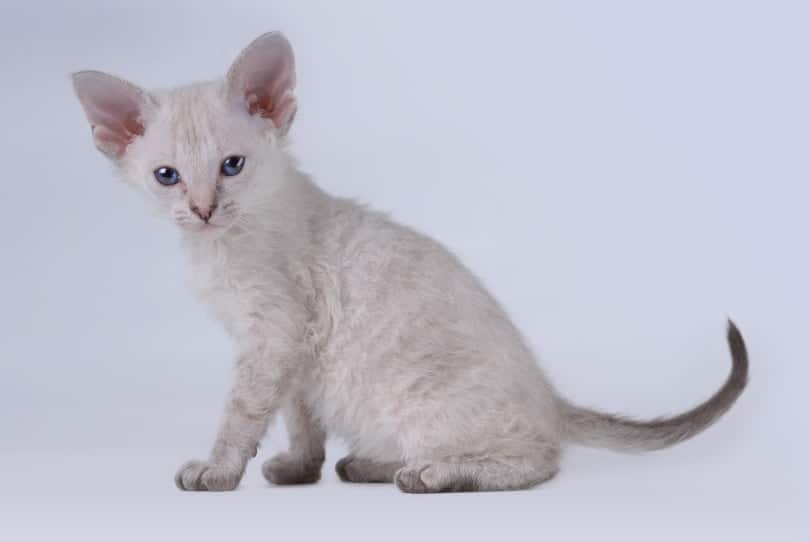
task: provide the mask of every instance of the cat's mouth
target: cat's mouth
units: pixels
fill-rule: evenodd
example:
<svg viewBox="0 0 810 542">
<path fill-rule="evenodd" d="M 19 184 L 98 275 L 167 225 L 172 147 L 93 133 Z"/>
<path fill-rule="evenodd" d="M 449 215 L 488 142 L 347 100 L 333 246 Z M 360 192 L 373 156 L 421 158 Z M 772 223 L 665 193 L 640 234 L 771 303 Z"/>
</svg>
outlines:
<svg viewBox="0 0 810 542">
<path fill-rule="evenodd" d="M 221 229 L 227 226 L 208 222 L 198 223 L 198 231 L 205 231 Z"/>
<path fill-rule="evenodd" d="M 210 234 L 222 233 L 230 227 L 231 223 L 223 224 L 212 222 L 204 222 L 200 221 L 191 225 L 187 225 L 186 228 L 194 232 Z"/>
<path fill-rule="evenodd" d="M 219 212 L 214 214 L 209 220 L 202 220 L 192 216 L 189 212 L 175 215 L 176 223 L 185 231 L 208 237 L 216 237 L 222 234 L 237 222 L 238 214 L 238 206 L 232 202 L 228 202 Z"/>
<path fill-rule="evenodd" d="M 208 222 L 200 221 L 179 223 L 180 228 L 189 235 L 202 239 L 207 239 L 212 240 L 220 238 L 227 232 L 234 222 L 233 220 L 227 220 L 220 222 L 212 220 Z"/>
</svg>

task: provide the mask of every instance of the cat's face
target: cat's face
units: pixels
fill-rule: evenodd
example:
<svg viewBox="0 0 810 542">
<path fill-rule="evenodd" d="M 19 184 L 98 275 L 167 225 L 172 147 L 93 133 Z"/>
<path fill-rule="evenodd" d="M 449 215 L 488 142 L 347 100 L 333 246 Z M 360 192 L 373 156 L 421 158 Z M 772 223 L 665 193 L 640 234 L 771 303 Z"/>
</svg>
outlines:
<svg viewBox="0 0 810 542">
<path fill-rule="evenodd" d="M 279 33 L 264 34 L 248 46 L 236 60 L 223 81 L 193 85 L 169 91 L 149 93 L 125 81 L 100 72 L 80 72 L 74 75 L 74 86 L 92 127 L 95 145 L 116 164 L 125 179 L 144 193 L 158 211 L 194 235 L 217 236 L 236 223 L 266 198 L 272 196 L 274 179 L 278 179 L 284 166 L 283 141 L 295 112 L 293 56 L 289 43 Z"/>
</svg>

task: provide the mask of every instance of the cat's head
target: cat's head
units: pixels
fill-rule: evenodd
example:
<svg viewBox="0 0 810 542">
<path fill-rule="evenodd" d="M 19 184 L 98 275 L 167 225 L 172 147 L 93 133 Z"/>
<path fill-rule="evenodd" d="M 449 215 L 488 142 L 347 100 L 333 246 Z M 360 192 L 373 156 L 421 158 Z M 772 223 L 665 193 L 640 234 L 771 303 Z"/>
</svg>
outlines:
<svg viewBox="0 0 810 542">
<path fill-rule="evenodd" d="M 84 71 L 73 74 L 74 87 L 91 126 L 95 146 L 114 163 L 127 181 L 141 190 L 155 203 L 158 211 L 172 219 L 183 229 L 203 235 L 214 235 L 225 230 L 272 192 L 274 179 L 282 178 L 285 165 L 283 149 L 286 135 L 296 111 L 294 57 L 289 43 L 280 33 L 267 33 L 256 39 L 241 52 L 222 81 L 187 86 L 167 91 L 150 92 L 119 78 L 98 71 Z"/>
</svg>

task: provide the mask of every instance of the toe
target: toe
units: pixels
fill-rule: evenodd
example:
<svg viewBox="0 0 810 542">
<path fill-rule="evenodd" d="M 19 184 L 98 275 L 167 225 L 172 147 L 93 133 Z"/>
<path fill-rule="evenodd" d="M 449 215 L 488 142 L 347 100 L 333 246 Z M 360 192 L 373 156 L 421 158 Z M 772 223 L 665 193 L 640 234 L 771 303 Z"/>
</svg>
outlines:
<svg viewBox="0 0 810 542">
<path fill-rule="evenodd" d="M 204 462 L 196 461 L 190 461 L 181 467 L 175 477 L 175 483 L 180 490 L 200 490 L 205 488 L 201 486 L 201 478 L 207 467 L 207 466 Z"/>
<path fill-rule="evenodd" d="M 201 480 L 201 484 L 206 490 L 213 491 L 229 491 L 233 490 L 238 486 L 240 476 L 237 474 L 224 469 L 211 467 L 207 469 L 202 473 Z"/>
<path fill-rule="evenodd" d="M 420 473 L 429 467 L 425 466 L 420 468 L 408 467 L 404 467 L 398 470 L 394 479 L 396 484 L 401 491 L 408 493 L 426 493 L 431 491 L 427 484 L 426 485 L 422 478 Z"/>
</svg>

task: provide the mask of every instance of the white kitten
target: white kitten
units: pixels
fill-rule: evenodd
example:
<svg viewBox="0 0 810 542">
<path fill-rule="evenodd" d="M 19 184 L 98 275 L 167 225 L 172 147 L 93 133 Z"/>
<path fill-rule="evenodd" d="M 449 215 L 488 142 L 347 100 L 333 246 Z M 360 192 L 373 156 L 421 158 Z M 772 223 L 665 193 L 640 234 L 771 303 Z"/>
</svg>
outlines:
<svg viewBox="0 0 810 542">
<path fill-rule="evenodd" d="M 319 480 L 327 432 L 345 438 L 353 451 L 336 466 L 341 479 L 354 482 L 394 482 L 405 492 L 518 489 L 535 485 L 556 475 L 561 445 L 570 442 L 622 450 L 648 450 L 666 447 L 699 433 L 725 412 L 741 393 L 747 381 L 747 354 L 739 331 L 729 322 L 728 337 L 733 360 L 731 375 L 721 389 L 705 403 L 677 417 L 646 422 L 632 421 L 573 406 L 560 397 L 547 381 L 526 344 L 497 302 L 451 253 L 436 242 L 352 202 L 326 195 L 301 173 L 285 149 L 285 137 L 296 111 L 294 62 L 291 47 L 283 36 L 274 32 L 259 37 L 241 53 L 223 80 L 152 93 L 99 71 L 74 74 L 75 89 L 90 121 L 96 146 L 117 165 L 122 175 L 182 229 L 193 267 L 196 291 L 210 304 L 242 349 L 220 432 L 208 461 L 186 463 L 175 477 L 178 487 L 190 490 L 229 490 L 235 488 L 276 411 L 282 411 L 290 432 L 290 450 L 263 464 L 265 478 L 277 484 L 310 483 Z"/>
</svg>

